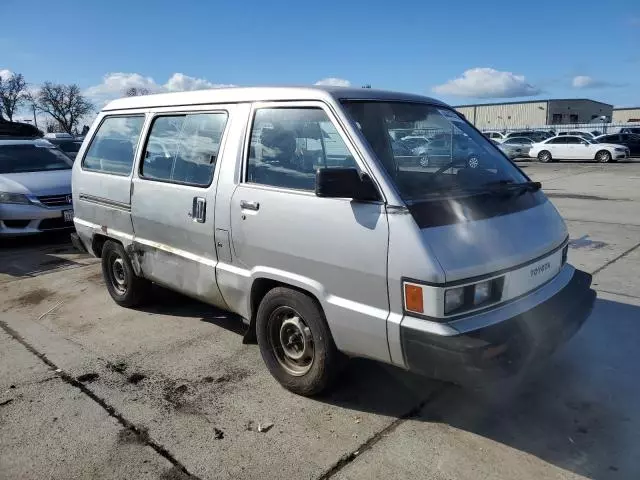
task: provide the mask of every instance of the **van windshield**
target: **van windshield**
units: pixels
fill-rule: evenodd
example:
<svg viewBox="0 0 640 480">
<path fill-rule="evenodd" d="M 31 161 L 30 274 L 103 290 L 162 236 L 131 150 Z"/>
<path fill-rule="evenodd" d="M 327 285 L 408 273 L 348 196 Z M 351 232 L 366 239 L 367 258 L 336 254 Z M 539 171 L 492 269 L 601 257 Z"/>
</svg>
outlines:
<svg viewBox="0 0 640 480">
<path fill-rule="evenodd" d="M 427 104 L 401 102 L 344 100 L 343 104 L 386 170 L 393 179 L 403 199 L 407 201 L 446 196 L 456 192 L 481 191 L 490 185 L 527 182 L 526 178 L 488 139 L 469 124 L 456 112 L 448 108 Z M 420 142 L 402 140 L 408 137 L 421 138 Z"/>
</svg>

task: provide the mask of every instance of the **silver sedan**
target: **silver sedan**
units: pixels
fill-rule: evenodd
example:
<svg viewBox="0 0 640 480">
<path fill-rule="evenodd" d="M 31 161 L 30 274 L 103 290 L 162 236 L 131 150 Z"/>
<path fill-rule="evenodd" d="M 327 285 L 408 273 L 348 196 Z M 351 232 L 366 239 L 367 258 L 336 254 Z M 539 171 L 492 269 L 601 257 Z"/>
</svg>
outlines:
<svg viewBox="0 0 640 480">
<path fill-rule="evenodd" d="M 530 138 L 524 137 L 511 137 L 502 142 L 498 146 L 510 159 L 514 159 L 522 157 L 528 157 L 529 152 L 534 142 Z"/>
<path fill-rule="evenodd" d="M 40 232 L 73 228 L 73 210 L 71 192 L 71 175 L 72 161 L 61 151 L 45 140 L 0 140 L 0 237 L 8 237 L 40 233 Z"/>
</svg>

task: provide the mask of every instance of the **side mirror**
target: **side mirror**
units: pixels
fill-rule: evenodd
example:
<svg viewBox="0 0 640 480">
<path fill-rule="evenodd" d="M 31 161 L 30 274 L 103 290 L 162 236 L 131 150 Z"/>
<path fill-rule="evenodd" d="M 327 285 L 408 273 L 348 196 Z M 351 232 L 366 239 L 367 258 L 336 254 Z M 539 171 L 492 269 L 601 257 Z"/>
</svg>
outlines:
<svg viewBox="0 0 640 480">
<path fill-rule="evenodd" d="M 356 168 L 322 168 L 317 170 L 316 175 L 316 187 L 315 192 L 318 197 L 333 198 L 351 198 L 355 200 L 372 201 L 380 199 L 377 189 L 368 174 L 364 173 L 360 174 Z"/>
<path fill-rule="evenodd" d="M 589 145 L 589 142 L 585 141 L 582 141 L 581 144 L 586 146 Z"/>
</svg>

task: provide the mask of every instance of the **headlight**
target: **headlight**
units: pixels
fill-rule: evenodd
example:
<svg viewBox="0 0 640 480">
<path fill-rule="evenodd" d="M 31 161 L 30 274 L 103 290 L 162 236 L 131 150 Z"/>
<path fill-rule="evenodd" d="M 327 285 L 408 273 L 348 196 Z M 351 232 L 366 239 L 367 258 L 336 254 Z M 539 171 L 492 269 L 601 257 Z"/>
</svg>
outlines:
<svg viewBox="0 0 640 480">
<path fill-rule="evenodd" d="M 29 204 L 31 203 L 29 199 L 26 195 L 6 192 L 0 192 L 0 203 L 11 204 Z"/>
<path fill-rule="evenodd" d="M 502 295 L 502 289 L 504 281 L 504 277 L 499 277 L 493 279 L 445 290 L 444 307 L 444 311 L 445 315 L 460 313 L 468 310 L 472 310 L 480 306 L 498 301 Z"/>
<path fill-rule="evenodd" d="M 474 295 L 474 305 L 479 305 L 486 302 L 491 298 L 492 290 L 492 281 L 487 281 L 483 282 L 475 284 Z"/>
<path fill-rule="evenodd" d="M 624 152 L 627 150 L 624 148 L 615 148 L 615 151 L 620 152 Z"/>
<path fill-rule="evenodd" d="M 458 287 L 456 288 L 448 289 L 445 293 L 445 305 L 444 309 L 446 314 L 447 314 L 459 308 L 463 305 L 464 301 L 464 287 Z"/>
</svg>

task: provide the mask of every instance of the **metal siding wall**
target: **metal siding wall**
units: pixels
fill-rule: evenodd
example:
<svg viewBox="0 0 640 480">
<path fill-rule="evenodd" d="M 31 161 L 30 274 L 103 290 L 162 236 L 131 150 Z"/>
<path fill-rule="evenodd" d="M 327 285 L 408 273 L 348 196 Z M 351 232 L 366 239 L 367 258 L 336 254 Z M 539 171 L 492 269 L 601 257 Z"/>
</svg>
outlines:
<svg viewBox="0 0 640 480">
<path fill-rule="evenodd" d="M 634 108 L 630 109 L 623 109 L 613 110 L 613 114 L 612 123 L 627 123 L 631 119 L 640 119 L 640 108 Z"/>
<path fill-rule="evenodd" d="M 476 106 L 476 127 L 480 129 L 489 129 L 496 130 L 501 129 L 533 127 L 544 125 L 546 122 L 546 100 L 541 102 L 492 105 L 480 105 Z"/>
<path fill-rule="evenodd" d="M 562 124 L 577 123 L 587 123 L 591 120 L 593 115 L 598 116 L 606 116 L 611 118 L 612 114 L 612 106 L 593 101 L 583 100 L 562 100 L 564 101 L 551 100 L 549 103 L 549 123 L 551 123 L 553 118 L 553 114 L 562 114 Z M 571 114 L 578 115 L 577 121 L 571 121 Z"/>
<path fill-rule="evenodd" d="M 476 120 L 475 117 L 475 107 L 471 106 L 472 107 L 459 107 L 455 108 L 455 110 L 464 115 L 467 120 L 471 123 L 475 125 Z"/>
</svg>

